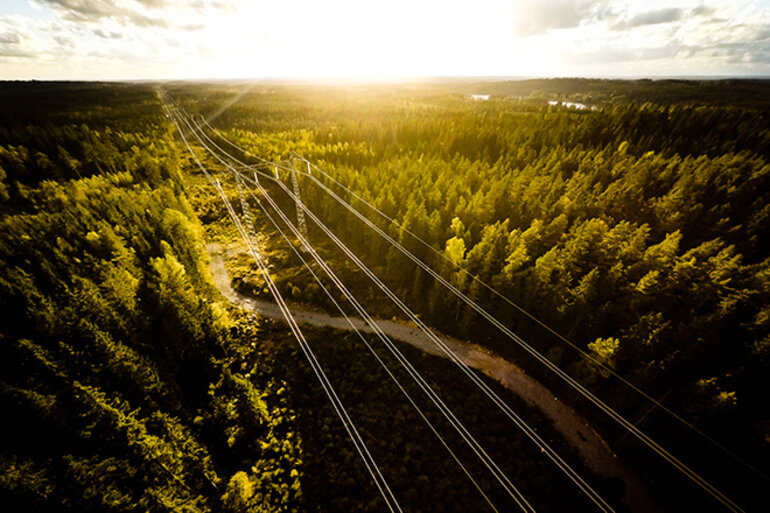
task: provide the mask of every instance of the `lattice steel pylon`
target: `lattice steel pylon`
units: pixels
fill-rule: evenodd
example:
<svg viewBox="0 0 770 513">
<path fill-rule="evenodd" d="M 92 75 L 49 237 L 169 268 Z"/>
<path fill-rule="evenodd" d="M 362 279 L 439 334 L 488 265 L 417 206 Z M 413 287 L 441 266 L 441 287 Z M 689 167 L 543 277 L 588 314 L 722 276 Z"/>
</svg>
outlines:
<svg viewBox="0 0 770 513">
<path fill-rule="evenodd" d="M 242 180 L 241 176 L 232 168 L 233 177 L 234 176 L 242 210 L 247 229 L 248 235 L 252 242 L 255 249 L 259 252 L 259 247 L 256 236 L 256 231 L 250 208 L 244 194 Z"/>
<path fill-rule="evenodd" d="M 308 236 L 306 223 L 300 192 L 299 184 L 293 158 L 291 160 L 291 173 L 292 183 L 296 200 L 297 227 L 299 228 L 300 232 L 305 239 Z"/>
</svg>

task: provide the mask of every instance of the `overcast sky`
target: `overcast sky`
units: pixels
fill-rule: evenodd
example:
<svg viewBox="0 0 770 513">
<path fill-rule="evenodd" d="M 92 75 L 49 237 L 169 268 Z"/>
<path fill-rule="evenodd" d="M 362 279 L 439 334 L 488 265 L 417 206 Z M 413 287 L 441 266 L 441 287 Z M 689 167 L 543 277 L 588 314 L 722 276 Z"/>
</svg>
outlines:
<svg viewBox="0 0 770 513">
<path fill-rule="evenodd" d="M 480 76 L 612 76 L 731 75 L 770 76 L 770 0 L 596 0 L 378 0 L 187 0 L 0 0 L 0 79 L 125 79 L 192 78 Z"/>
</svg>

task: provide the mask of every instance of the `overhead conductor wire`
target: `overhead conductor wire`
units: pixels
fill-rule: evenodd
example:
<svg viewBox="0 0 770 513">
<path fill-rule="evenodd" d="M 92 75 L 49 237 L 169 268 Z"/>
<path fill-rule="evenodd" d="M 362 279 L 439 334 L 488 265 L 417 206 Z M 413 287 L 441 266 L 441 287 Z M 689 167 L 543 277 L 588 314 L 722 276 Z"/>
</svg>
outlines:
<svg viewBox="0 0 770 513">
<path fill-rule="evenodd" d="M 340 313 L 365 346 L 396 385 L 439 441 L 452 457 L 494 512 L 498 512 L 498 510 L 452 449 L 419 407 L 362 333 L 313 269 L 310 264 L 293 244 L 288 236 L 250 188 L 246 188 L 260 209 L 300 261 L 330 301 Z M 240 174 L 234 173 L 236 180 L 243 182 Z M 344 297 L 349 298 L 345 289 L 341 290 Z M 290 224 L 289 219 L 284 220 Z"/>
<path fill-rule="evenodd" d="M 573 469 L 481 379 L 473 373 L 451 349 L 425 325 L 423 321 L 397 296 L 348 248 L 326 226 L 305 204 L 297 202 L 298 208 L 302 208 L 305 212 L 344 253 L 408 316 L 429 339 L 433 342 L 501 409 L 574 483 L 603 511 L 612 511 L 611 507 L 589 484 Z M 267 174 L 259 173 L 278 184 L 290 198 L 296 201 L 294 195 L 282 182 Z M 227 155 L 221 148 L 208 138 L 220 151 Z M 245 164 L 230 156 L 235 161 Z"/>
<path fill-rule="evenodd" d="M 294 226 L 285 216 L 280 208 L 261 186 L 258 181 L 245 177 L 246 181 L 252 182 L 258 187 L 265 198 L 312 255 L 338 287 L 344 290 L 346 297 L 366 321 L 375 333 L 418 384 L 471 448 L 510 495 L 524 511 L 535 511 L 532 507 L 488 454 L 436 394 L 387 336 L 372 318 L 325 263 Z M 217 155 L 199 138 L 199 142 L 216 158 L 224 164 L 229 166 L 227 162 Z M 264 173 L 257 172 L 273 181 L 274 178 Z M 204 132 L 200 133 L 216 146 Z M 231 170 L 235 169 L 230 166 Z"/>
<path fill-rule="evenodd" d="M 175 120 L 174 122 L 189 151 L 204 174 L 219 193 L 235 225 L 246 244 L 249 252 L 257 264 L 286 321 L 313 369 L 333 407 L 340 418 L 357 451 L 386 503 L 389 510 L 393 513 L 397 512 L 402 513 L 402 509 L 372 456 L 322 368 L 284 301 L 248 235 L 231 205 L 218 180 L 214 180 L 198 159 L 188 142 L 183 132 Z"/>
<path fill-rule="evenodd" d="M 687 465 L 670 453 L 633 424 L 627 420 L 540 353 L 527 343 L 474 301 L 436 272 L 424 262 L 383 231 L 311 174 L 297 171 L 308 176 L 318 185 L 355 215 L 363 222 L 395 247 L 416 264 L 422 268 L 464 302 L 560 377 L 585 397 L 676 468 L 688 478 L 731 511 L 742 513 L 743 509 Z M 279 182 L 288 195 L 292 195 L 281 182 Z M 306 205 L 301 205 L 310 216 L 314 217 L 312 213 L 308 212 Z M 303 160 L 316 169 L 320 169 L 303 158 Z M 246 154 L 246 150 L 240 149 Z M 224 140 L 223 136 L 217 135 Z"/>
<path fill-rule="evenodd" d="M 733 459 L 766 481 L 770 482 L 770 478 L 765 474 L 677 413 L 633 383 L 612 368 L 592 356 L 583 349 L 511 299 L 459 264 L 453 261 L 427 241 L 346 186 L 315 164 L 297 153 L 293 152 L 299 159 L 305 162 L 319 173 L 386 220 L 410 236 L 458 271 L 501 299 L 580 354 L 582 358 L 614 377 L 644 398 Z M 258 158 L 246 150 L 229 143 L 253 158 Z M 312 177 L 312 174 L 297 170 L 301 174 Z M 348 207 L 355 209 L 349 202 L 345 202 Z"/>
<path fill-rule="evenodd" d="M 398 242 L 373 223 L 312 175 L 308 175 L 317 184 L 336 200 L 344 206 L 363 222 L 416 264 L 424 270 L 460 299 L 556 374 L 568 383 L 576 390 L 671 464 L 701 488 L 733 512 L 743 511 L 739 506 L 688 466 L 673 455 L 578 382 L 568 374 L 503 324 L 495 317 Z"/>
</svg>

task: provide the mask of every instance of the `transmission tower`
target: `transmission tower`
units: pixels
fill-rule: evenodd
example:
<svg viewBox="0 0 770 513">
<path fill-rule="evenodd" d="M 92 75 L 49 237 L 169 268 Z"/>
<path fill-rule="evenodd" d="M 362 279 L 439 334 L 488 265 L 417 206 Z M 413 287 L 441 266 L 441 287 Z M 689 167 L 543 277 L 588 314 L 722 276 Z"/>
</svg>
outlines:
<svg viewBox="0 0 770 513">
<path fill-rule="evenodd" d="M 238 193 L 243 214 L 246 224 L 248 235 L 253 243 L 254 247 L 258 249 L 255 226 L 253 221 L 253 217 L 243 191 L 242 179 L 239 174 L 232 168 L 233 175 L 235 179 Z"/>
<path fill-rule="evenodd" d="M 291 160 L 291 175 L 294 193 L 296 200 L 297 225 L 303 237 L 307 239 L 307 227 L 301 200 L 299 184 L 293 158 Z"/>
</svg>

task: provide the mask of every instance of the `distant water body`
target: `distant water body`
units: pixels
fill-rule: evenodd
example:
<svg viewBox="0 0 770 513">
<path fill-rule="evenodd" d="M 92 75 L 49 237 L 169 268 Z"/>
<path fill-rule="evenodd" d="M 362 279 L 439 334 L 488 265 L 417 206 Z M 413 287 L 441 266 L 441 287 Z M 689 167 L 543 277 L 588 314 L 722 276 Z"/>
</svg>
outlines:
<svg viewBox="0 0 770 513">
<path fill-rule="evenodd" d="M 573 108 L 579 110 L 594 110 L 596 107 L 577 102 L 561 101 L 556 100 L 552 100 L 547 103 L 552 106 L 561 106 L 569 108 Z"/>
</svg>

